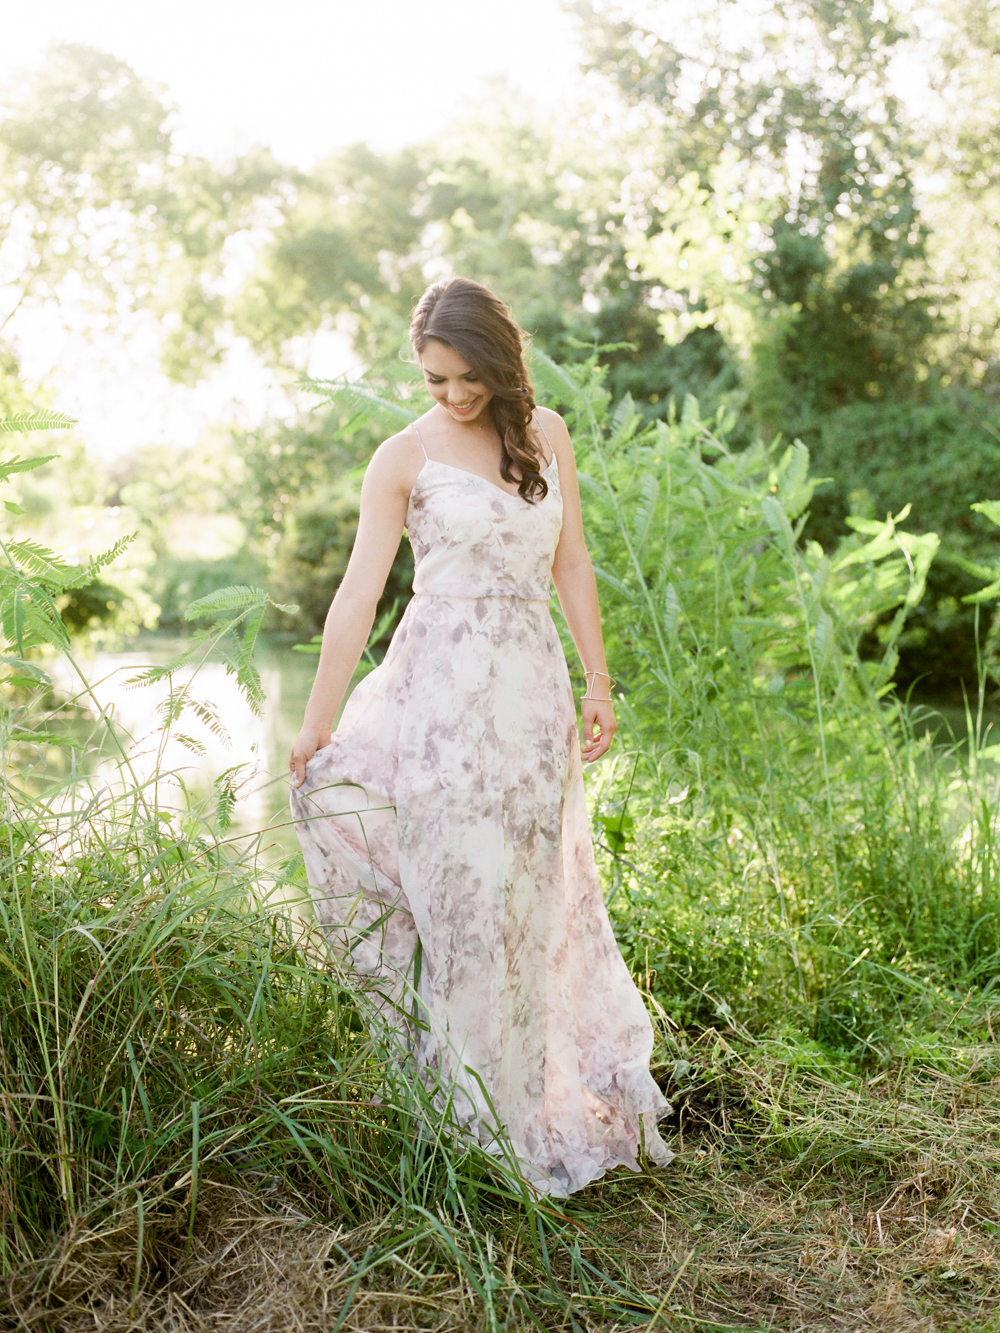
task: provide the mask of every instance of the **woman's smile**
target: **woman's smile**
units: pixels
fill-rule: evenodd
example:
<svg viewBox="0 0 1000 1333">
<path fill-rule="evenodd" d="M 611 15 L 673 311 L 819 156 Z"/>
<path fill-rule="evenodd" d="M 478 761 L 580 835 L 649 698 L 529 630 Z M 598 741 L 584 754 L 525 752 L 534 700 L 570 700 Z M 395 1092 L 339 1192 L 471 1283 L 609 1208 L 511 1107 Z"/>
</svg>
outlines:
<svg viewBox="0 0 1000 1333">
<path fill-rule="evenodd" d="M 473 414 L 480 403 L 480 397 L 476 396 L 461 404 L 448 402 L 447 406 L 450 411 L 462 417 L 467 417 Z"/>
</svg>

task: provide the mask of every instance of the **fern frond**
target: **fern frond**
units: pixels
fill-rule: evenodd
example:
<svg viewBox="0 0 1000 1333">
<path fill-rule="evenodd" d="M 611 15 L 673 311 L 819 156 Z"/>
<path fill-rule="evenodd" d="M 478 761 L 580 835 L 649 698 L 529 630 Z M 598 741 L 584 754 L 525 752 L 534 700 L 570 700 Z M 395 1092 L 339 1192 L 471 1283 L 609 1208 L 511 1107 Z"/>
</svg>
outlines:
<svg viewBox="0 0 1000 1333">
<path fill-rule="evenodd" d="M 637 558 L 642 559 L 655 516 L 660 495 L 660 481 L 657 475 L 651 472 L 641 480 L 635 512 L 633 539 Z"/>
<path fill-rule="evenodd" d="M 244 626 L 242 636 L 244 652 L 252 653 L 266 612 L 266 602 L 260 604 L 248 617 Z"/>
<path fill-rule="evenodd" d="M 237 611 L 245 609 L 267 600 L 266 590 L 248 585 L 232 585 L 216 591 L 196 600 L 184 611 L 184 618 L 189 621 L 194 619 L 227 611 Z"/>
<path fill-rule="evenodd" d="M 216 818 L 220 831 L 225 832 L 231 827 L 233 813 L 236 805 L 238 791 L 237 776 L 247 765 L 239 764 L 226 770 L 216 778 L 213 784 L 216 794 Z"/>
<path fill-rule="evenodd" d="M 138 537 L 138 531 L 121 538 L 108 550 L 90 558 L 87 572 L 96 574 L 98 570 L 113 563 Z"/>
<path fill-rule="evenodd" d="M 70 565 L 52 551 L 30 540 L 20 540 L 7 542 L 7 549 L 30 573 L 52 585 L 59 590 L 71 585 L 79 579 L 81 572 L 80 565 Z"/>
<path fill-rule="evenodd" d="M 17 456 L 6 462 L 0 463 L 0 481 L 15 473 L 33 470 L 42 466 L 57 457 L 57 454 L 27 459 L 23 459 Z"/>
<path fill-rule="evenodd" d="M 579 386 L 569 373 L 536 347 L 532 346 L 529 352 L 531 368 L 535 378 L 554 399 L 567 405 L 576 407 L 582 405 L 584 397 Z"/>
<path fill-rule="evenodd" d="M 248 649 L 243 643 L 238 641 L 235 648 L 227 658 L 226 667 L 228 673 L 234 676 L 240 689 L 253 713 L 258 717 L 262 717 L 265 698 L 261 678 L 252 658 L 252 644 Z"/>
<path fill-rule="evenodd" d="M 631 394 L 626 393 L 614 411 L 611 420 L 611 430 L 606 447 L 609 454 L 615 452 L 631 439 L 642 422 L 641 414 L 637 412 Z"/>
<path fill-rule="evenodd" d="M 65 414 L 43 411 L 37 411 L 33 413 L 21 414 L 11 417 L 0 417 L 0 434 L 66 429 L 76 426 L 78 422 Z"/>
<path fill-rule="evenodd" d="M 328 401 L 351 408 L 356 414 L 394 431 L 404 428 L 414 421 L 420 414 L 403 403 L 382 397 L 362 382 L 330 381 L 307 379 L 300 380 L 301 385 L 309 391 L 318 394 Z"/>
<path fill-rule="evenodd" d="M 620 594 L 625 601 L 632 602 L 636 600 L 635 593 L 623 582 L 602 566 L 594 564 L 594 573 L 597 579 Z"/>
<path fill-rule="evenodd" d="M 44 643 L 63 648 L 68 647 L 68 638 L 54 602 L 40 585 L 21 584 L 15 587 L 0 603 L 0 623 L 7 641 L 16 646 L 19 657 L 24 657 L 26 647 Z"/>
<path fill-rule="evenodd" d="M 11 678 L 41 685 L 49 685 L 51 681 L 49 676 L 35 665 L 20 658 L 11 656 L 1 656 L 0 661 L 0 666 L 8 668 L 11 673 Z"/>
<path fill-rule="evenodd" d="M 231 747 L 231 737 L 213 705 L 207 701 L 190 699 L 189 704 L 192 712 L 227 749 Z"/>
<path fill-rule="evenodd" d="M 130 689 L 161 681 L 168 678 L 177 670 L 191 661 L 195 652 L 194 646 L 187 649 L 170 663 L 150 666 L 124 682 L 125 688 Z"/>
<path fill-rule="evenodd" d="M 996 525 L 1000 526 L 1000 502 L 996 501 L 985 501 L 974 503 L 970 506 L 973 511 L 981 513 Z"/>
<path fill-rule="evenodd" d="M 197 756 L 203 757 L 207 754 L 207 750 L 204 744 L 200 741 L 185 734 L 179 733 L 175 733 L 175 739 Z"/>
<path fill-rule="evenodd" d="M 180 688 L 170 690 L 167 695 L 156 707 L 161 720 L 161 725 L 165 728 L 169 727 L 180 718 L 184 710 L 190 702 L 188 685 Z"/>
</svg>

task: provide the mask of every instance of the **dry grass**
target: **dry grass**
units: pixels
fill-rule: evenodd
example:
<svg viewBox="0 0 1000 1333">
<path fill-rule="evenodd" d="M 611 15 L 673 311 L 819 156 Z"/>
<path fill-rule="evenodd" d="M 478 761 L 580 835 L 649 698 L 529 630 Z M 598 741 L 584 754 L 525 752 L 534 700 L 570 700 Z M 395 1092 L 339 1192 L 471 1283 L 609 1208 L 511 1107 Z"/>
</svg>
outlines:
<svg viewBox="0 0 1000 1333">
<path fill-rule="evenodd" d="M 141 1269 L 136 1267 L 139 1220 L 133 1201 L 103 1227 L 66 1235 L 53 1253 L 12 1279 L 2 1311 L 9 1328 L 56 1333 L 205 1333 L 303 1333 L 316 1331 L 543 1329 L 603 1333 L 635 1328 L 671 1330 L 754 1329 L 1000 1333 L 1000 1047 L 954 1049 L 952 1068 L 889 1066 L 869 1082 L 839 1082 L 792 1070 L 771 1049 L 708 1033 L 685 1048 L 703 1071 L 672 1092 L 681 1107 L 674 1129 L 679 1158 L 668 1170 L 634 1178 L 621 1172 L 566 1204 L 561 1221 L 579 1241 L 550 1247 L 551 1280 L 538 1263 L 536 1242 L 514 1211 L 481 1219 L 480 1245 L 491 1250 L 492 1276 L 484 1293 L 455 1262 L 450 1245 L 435 1245 L 432 1225 L 416 1235 L 389 1213 L 356 1228 L 322 1219 L 320 1199 L 304 1197 L 276 1179 L 205 1179 L 192 1225 L 189 1196 L 166 1194 L 144 1210 Z"/>
</svg>

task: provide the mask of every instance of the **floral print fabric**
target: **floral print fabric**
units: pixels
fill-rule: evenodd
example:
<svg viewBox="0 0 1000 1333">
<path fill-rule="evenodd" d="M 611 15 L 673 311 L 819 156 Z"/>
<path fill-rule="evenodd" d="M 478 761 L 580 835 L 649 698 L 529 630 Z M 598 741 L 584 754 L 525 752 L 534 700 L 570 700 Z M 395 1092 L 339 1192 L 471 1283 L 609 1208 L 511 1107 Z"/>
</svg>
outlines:
<svg viewBox="0 0 1000 1333">
<path fill-rule="evenodd" d="M 522 1172 L 535 1188 L 564 1198 L 618 1164 L 636 1169 L 640 1146 L 656 1162 L 671 1160 L 655 1125 L 670 1109 L 650 1075 L 652 1025 L 614 939 L 598 884 L 584 794 L 575 707 L 562 646 L 549 612 L 549 581 L 563 513 L 555 458 L 544 472 L 549 495 L 533 505 L 474 474 L 428 459 L 413 486 L 406 526 L 416 559 L 415 592 L 382 664 L 355 687 L 330 745 L 316 753 L 291 800 L 318 919 L 358 972 L 373 980 L 385 1014 L 428 1077 L 447 1089 L 459 1118 L 489 1151 L 502 1152 L 496 1131 L 504 1130 Z"/>
</svg>

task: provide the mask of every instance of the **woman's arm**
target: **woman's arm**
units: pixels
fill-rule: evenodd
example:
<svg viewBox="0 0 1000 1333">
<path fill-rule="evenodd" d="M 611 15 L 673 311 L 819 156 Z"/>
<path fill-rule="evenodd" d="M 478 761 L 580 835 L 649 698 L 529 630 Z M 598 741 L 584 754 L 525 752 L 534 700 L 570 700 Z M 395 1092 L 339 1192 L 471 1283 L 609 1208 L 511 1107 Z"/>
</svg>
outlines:
<svg viewBox="0 0 1000 1333">
<path fill-rule="evenodd" d="M 552 572 L 560 604 L 586 674 L 587 694 L 581 705 L 584 735 L 583 754 L 585 762 L 593 762 L 608 750 L 617 727 L 610 695 L 610 678 L 607 673 L 596 584 L 584 537 L 575 459 L 569 433 L 559 414 L 539 408 L 547 436 L 557 456 L 563 504 L 563 523 Z"/>
<path fill-rule="evenodd" d="M 396 435 L 383 443 L 374 453 L 363 480 L 358 528 L 349 564 L 326 617 L 316 678 L 310 694 L 301 731 L 292 748 L 289 765 L 294 786 L 302 785 L 306 763 L 318 749 L 330 743 L 332 726 L 370 634 L 376 609 L 397 551 L 404 526 L 410 491 L 420 468 L 413 436 Z"/>
</svg>

